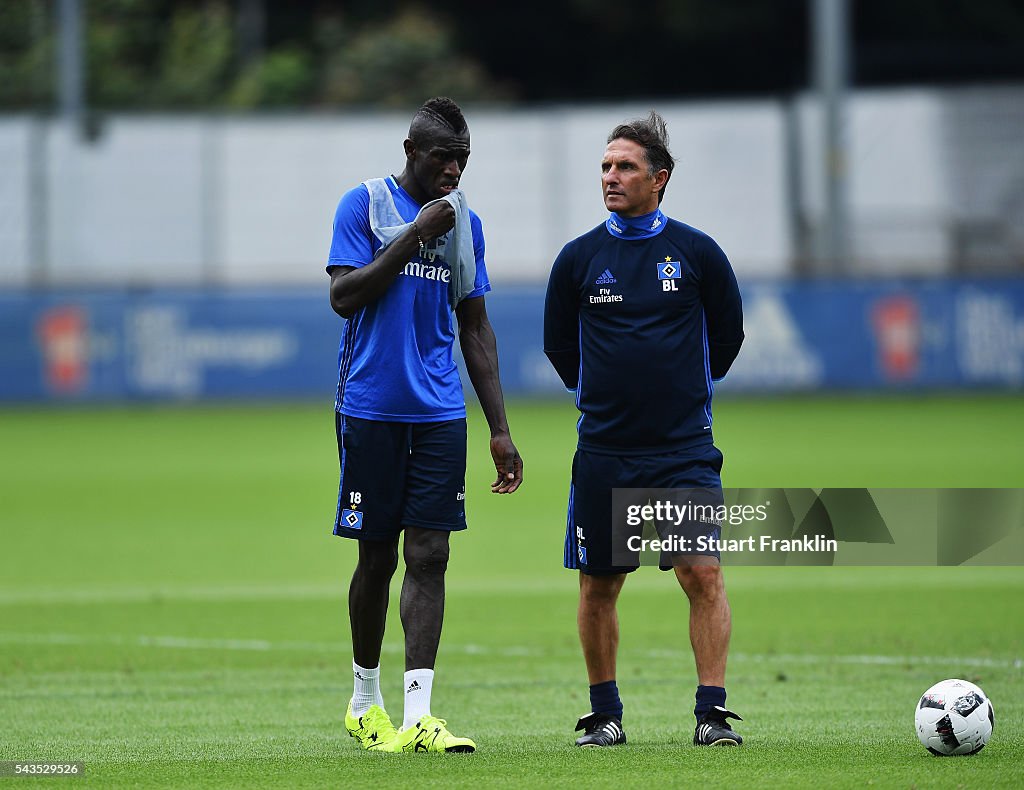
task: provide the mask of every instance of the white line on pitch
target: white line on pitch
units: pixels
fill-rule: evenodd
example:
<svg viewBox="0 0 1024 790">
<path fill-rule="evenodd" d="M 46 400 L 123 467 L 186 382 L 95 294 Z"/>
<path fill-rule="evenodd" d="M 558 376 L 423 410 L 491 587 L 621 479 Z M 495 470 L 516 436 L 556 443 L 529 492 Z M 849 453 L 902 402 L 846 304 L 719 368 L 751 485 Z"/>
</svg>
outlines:
<svg viewBox="0 0 1024 790">
<path fill-rule="evenodd" d="M 228 585 L 224 586 L 210 585 L 155 587 L 69 588 L 63 589 L 0 589 L 0 606 L 67 604 L 146 603 L 161 601 L 186 601 L 217 602 L 283 600 L 346 600 L 348 581 L 336 584 Z M 521 595 L 540 594 L 574 589 L 565 576 L 525 585 L 519 579 L 477 580 L 453 580 L 447 583 L 448 592 L 484 592 L 497 594 L 511 592 Z"/>
<path fill-rule="evenodd" d="M 133 586 L 62 588 L 0 589 L 0 606 L 21 605 L 131 603 L 145 603 L 157 601 L 195 601 L 332 600 L 343 601 L 347 593 L 348 581 L 333 583 L 303 584 L 274 584 L 244 583 L 179 585 L 171 583 L 164 587 L 139 585 Z M 863 572 L 864 568 L 803 568 L 784 575 L 741 574 L 735 569 L 729 583 L 731 589 L 764 589 L 768 587 L 845 589 L 863 584 L 862 576 L 843 572 L 856 570 Z M 565 574 L 554 573 L 548 577 L 533 580 L 526 584 L 518 577 L 499 577 L 450 579 L 447 583 L 449 592 L 466 592 L 527 595 L 560 592 L 574 595 L 573 578 Z M 944 590 L 952 586 L 1020 585 L 1019 569 L 1010 567 L 942 569 L 942 575 L 932 572 L 940 569 L 915 568 L 915 585 L 941 586 Z M 647 592 L 665 589 L 663 577 L 647 575 L 629 581 L 631 592 Z M 905 583 L 904 576 L 886 576 L 885 572 L 907 569 L 871 569 L 873 588 Z M 743 571 L 771 571 L 780 569 L 750 568 Z"/>
<path fill-rule="evenodd" d="M 172 588 L 135 587 L 31 590 L 0 590 L 0 605 L 50 604 L 135 603 L 168 600 L 197 601 L 233 601 L 278 599 L 287 600 L 302 600 L 322 598 L 343 597 L 344 591 L 343 586 L 313 585 L 277 585 L 173 587 Z"/>
<path fill-rule="evenodd" d="M 342 653 L 350 648 L 344 642 L 274 641 L 255 639 L 215 639 L 169 636 L 84 635 L 61 633 L 0 633 L 0 644 L 85 645 L 113 645 L 175 649 L 269 652 L 313 652 Z M 819 665 L 832 664 L 899 666 L 918 664 L 997 668 L 1022 668 L 1024 660 L 975 657 L 902 656 L 880 655 L 763 654 L 735 653 L 729 656 L 730 661 L 780 665 L 791 664 Z M 444 644 L 444 651 L 469 655 L 491 655 L 503 657 L 532 657 L 575 656 L 578 651 L 542 649 L 523 646 L 491 647 L 473 644 Z M 681 650 L 623 651 L 647 659 L 687 657 L 689 653 Z M 402 653 L 402 645 L 386 643 L 382 649 L 388 653 Z"/>
</svg>

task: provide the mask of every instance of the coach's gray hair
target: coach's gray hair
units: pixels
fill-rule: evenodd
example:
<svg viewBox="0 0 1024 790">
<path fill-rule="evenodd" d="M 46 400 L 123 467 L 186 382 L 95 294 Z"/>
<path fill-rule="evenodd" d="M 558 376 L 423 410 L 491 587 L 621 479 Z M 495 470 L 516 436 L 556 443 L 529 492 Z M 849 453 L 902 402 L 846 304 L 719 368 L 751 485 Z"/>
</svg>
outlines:
<svg viewBox="0 0 1024 790">
<path fill-rule="evenodd" d="M 607 140 L 608 144 L 617 139 L 626 139 L 635 142 L 644 149 L 650 175 L 653 177 L 659 170 L 667 170 L 670 179 L 675 166 L 675 160 L 669 149 L 669 138 L 666 121 L 653 109 L 646 118 L 638 119 L 618 125 L 610 134 Z M 658 193 L 659 204 L 663 199 L 668 180 Z"/>
</svg>

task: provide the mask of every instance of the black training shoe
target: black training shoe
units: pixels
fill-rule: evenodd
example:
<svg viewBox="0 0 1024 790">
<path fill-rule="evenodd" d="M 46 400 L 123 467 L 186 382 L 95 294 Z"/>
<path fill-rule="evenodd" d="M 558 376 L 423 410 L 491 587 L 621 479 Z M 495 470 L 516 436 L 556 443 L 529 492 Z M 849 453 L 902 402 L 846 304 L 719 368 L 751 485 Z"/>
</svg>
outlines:
<svg viewBox="0 0 1024 790">
<path fill-rule="evenodd" d="M 741 717 L 733 712 L 719 706 L 715 706 L 699 720 L 695 729 L 693 744 L 699 746 L 736 746 L 742 744 L 742 737 L 730 728 L 727 719 L 731 718 L 742 721 Z"/>
<path fill-rule="evenodd" d="M 592 712 L 580 718 L 575 727 L 575 731 L 585 730 L 585 734 L 576 740 L 576 745 L 580 747 L 607 747 L 626 743 L 626 736 L 619 719 L 607 714 Z"/>
</svg>

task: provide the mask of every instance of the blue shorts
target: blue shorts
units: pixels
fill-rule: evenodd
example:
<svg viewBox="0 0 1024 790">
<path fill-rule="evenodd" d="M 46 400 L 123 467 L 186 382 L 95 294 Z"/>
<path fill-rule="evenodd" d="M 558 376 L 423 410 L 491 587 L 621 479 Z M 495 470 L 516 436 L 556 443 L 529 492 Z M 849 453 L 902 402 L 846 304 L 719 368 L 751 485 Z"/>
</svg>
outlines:
<svg viewBox="0 0 1024 790">
<path fill-rule="evenodd" d="M 363 419 L 335 413 L 335 421 L 341 471 L 334 534 L 343 537 L 383 541 L 395 538 L 404 527 L 411 526 L 448 531 L 465 530 L 465 481 L 467 432 L 465 419 L 424 423 L 390 422 Z"/>
<path fill-rule="evenodd" d="M 695 448 L 662 454 L 631 457 L 613 456 L 577 449 L 573 461 L 563 559 L 565 568 L 579 570 L 588 575 L 606 575 L 633 572 L 639 565 L 617 565 L 612 562 L 613 512 L 613 489 L 704 489 L 721 495 L 721 472 L 723 457 L 717 448 L 710 444 Z M 718 552 L 693 550 L 692 554 L 719 557 Z M 662 570 L 672 567 L 662 562 Z"/>
</svg>

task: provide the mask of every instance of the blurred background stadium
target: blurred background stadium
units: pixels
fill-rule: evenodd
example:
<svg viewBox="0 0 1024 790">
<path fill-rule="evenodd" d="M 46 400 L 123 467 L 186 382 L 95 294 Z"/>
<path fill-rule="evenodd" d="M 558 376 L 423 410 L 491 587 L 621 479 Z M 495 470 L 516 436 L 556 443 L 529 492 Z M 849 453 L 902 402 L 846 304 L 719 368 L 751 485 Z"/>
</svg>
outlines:
<svg viewBox="0 0 1024 790">
<path fill-rule="evenodd" d="M 479 411 L 470 406 L 469 510 L 473 527 L 456 546 L 437 703 L 491 746 L 471 772 L 429 775 L 446 784 L 578 778 L 567 730 L 586 703 L 573 619 L 575 580 L 559 569 L 575 412 L 541 352 L 540 319 L 546 272 L 563 243 L 603 220 L 598 166 L 609 129 L 654 107 L 667 118 L 678 165 L 665 200 L 666 213 L 711 233 L 731 257 L 743 292 L 747 341 L 715 404 L 728 487 L 1022 487 L 1024 458 L 1024 7 L 1013 0 L 666 0 L 630 7 L 604 0 L 504 4 L 253 0 L 15 0 L 0 3 L 0 550 L 0 703 L 8 723 L 0 759 L 88 759 L 111 785 L 319 785 L 368 769 L 353 747 L 338 764 L 339 713 L 349 692 L 344 597 L 355 549 L 329 536 L 338 476 L 331 415 L 342 321 L 330 311 L 324 267 L 338 197 L 361 180 L 399 170 L 409 117 L 426 97 L 449 94 L 462 104 L 474 137 L 463 188 L 484 222 L 495 325 L 513 434 L 526 460 L 526 485 L 514 498 L 485 497 L 490 464 Z M 649 614 L 681 598 L 657 575 L 639 573 L 624 595 L 624 661 L 639 710 L 629 737 L 654 746 L 606 764 L 601 785 L 685 780 L 759 784 L 775 758 L 789 784 L 1021 785 L 1024 749 L 1021 659 L 1024 582 L 1019 567 L 997 568 L 732 568 L 728 576 L 736 620 L 730 697 L 750 720 L 751 747 L 728 768 L 713 755 L 680 767 L 667 723 L 676 712 L 665 684 L 685 679 L 691 660 L 680 628 Z M 1012 723 L 965 776 L 947 762 L 934 769 L 908 727 L 913 699 L 936 680 L 956 675 L 978 680 Z M 390 698 L 397 701 L 402 632 L 394 616 L 386 642 Z M 507 713 L 527 716 L 553 758 L 507 727 Z M 855 695 L 870 696 L 880 727 L 864 732 Z M 954 644 L 942 636 L 967 624 L 970 639 Z M 844 699 L 837 712 L 809 701 Z"/>
<path fill-rule="evenodd" d="M 646 12 L 645 36 L 623 34 L 608 16 L 616 4 L 594 0 L 483 11 L 473 4 L 339 3 L 19 0 L 0 9 L 0 340 L 3 352 L 2 400 L 59 403 L 133 398 L 322 397 L 331 390 L 339 320 L 326 308 L 324 264 L 335 202 L 352 184 L 399 167 L 410 112 L 428 95 L 452 94 L 472 121 L 473 157 L 462 185 L 486 224 L 489 269 L 496 288 L 488 303 L 500 338 L 505 384 L 511 395 L 557 393 L 559 385 L 540 351 L 538 315 L 547 269 L 563 243 L 602 219 L 597 165 L 609 128 L 654 106 L 667 117 L 679 165 L 665 204 L 667 212 L 712 234 L 730 255 L 744 291 L 748 342 L 722 391 L 1021 387 L 1024 375 L 1024 16 L 1016 2 L 911 2 L 656 3 Z"/>
</svg>

